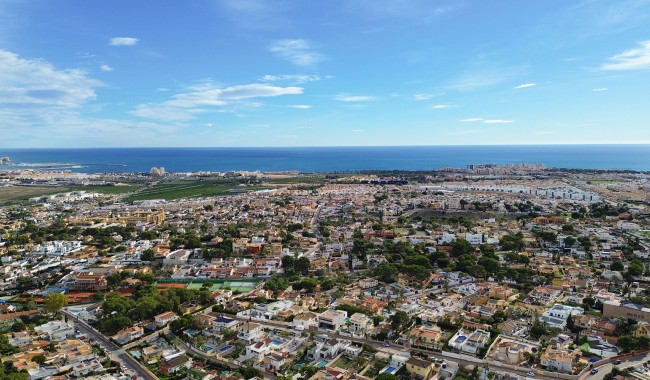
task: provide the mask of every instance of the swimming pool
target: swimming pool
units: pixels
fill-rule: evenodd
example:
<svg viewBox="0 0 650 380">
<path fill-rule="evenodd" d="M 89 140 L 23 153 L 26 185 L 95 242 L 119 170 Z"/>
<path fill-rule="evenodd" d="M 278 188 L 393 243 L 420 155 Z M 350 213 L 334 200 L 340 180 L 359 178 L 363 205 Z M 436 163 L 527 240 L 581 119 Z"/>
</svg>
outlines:
<svg viewBox="0 0 650 380">
<path fill-rule="evenodd" d="M 321 368 L 325 366 L 328 362 L 328 361 L 323 360 L 316 364 L 316 367 Z"/>
<path fill-rule="evenodd" d="M 281 346 L 284 342 L 277 340 L 272 340 L 272 344 L 275 345 L 279 346 L 280 344 Z"/>
<path fill-rule="evenodd" d="M 457 337 L 456 341 L 459 342 L 464 342 L 467 338 L 466 336 L 462 335 L 461 335 Z"/>
<path fill-rule="evenodd" d="M 221 352 L 224 352 L 229 350 L 233 348 L 233 346 L 231 345 L 226 345 L 219 348 L 220 353 Z"/>
<path fill-rule="evenodd" d="M 383 373 L 391 374 L 391 375 L 395 373 L 396 371 L 397 373 L 397 369 L 394 367 L 390 366 L 388 367 L 387 367 L 385 371 Z"/>
</svg>

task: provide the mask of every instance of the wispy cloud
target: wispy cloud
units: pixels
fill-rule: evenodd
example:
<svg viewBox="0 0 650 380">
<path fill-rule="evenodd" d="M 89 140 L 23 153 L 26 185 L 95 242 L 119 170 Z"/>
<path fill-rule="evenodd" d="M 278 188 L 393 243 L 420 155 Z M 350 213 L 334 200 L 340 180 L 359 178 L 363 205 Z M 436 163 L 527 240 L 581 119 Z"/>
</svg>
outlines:
<svg viewBox="0 0 650 380">
<path fill-rule="evenodd" d="M 287 60 L 296 65 L 301 66 L 311 66 L 323 60 L 324 56 L 320 53 L 314 50 L 309 41 L 302 39 L 285 39 L 274 42 L 270 47 L 269 50 L 281 58 Z"/>
<path fill-rule="evenodd" d="M 113 71 L 113 67 L 110 66 L 106 64 L 103 64 L 99 67 L 101 71 L 108 72 Z"/>
<path fill-rule="evenodd" d="M 310 105 L 301 104 L 299 105 L 287 105 L 286 107 L 290 108 L 303 109 L 309 109 L 313 107 Z"/>
<path fill-rule="evenodd" d="M 138 38 L 128 37 L 116 37 L 110 39 L 110 45 L 113 46 L 132 46 L 136 45 L 139 41 L 139 39 Z"/>
<path fill-rule="evenodd" d="M 483 132 L 483 130 L 479 129 L 472 129 L 470 130 L 465 130 L 451 131 L 446 133 L 446 135 L 451 136 L 468 135 L 475 134 Z"/>
<path fill-rule="evenodd" d="M 484 120 L 483 123 L 490 124 L 503 124 L 512 123 L 515 121 L 513 120 L 494 119 L 487 119 L 489 120 Z"/>
<path fill-rule="evenodd" d="M 535 83 L 524 83 L 526 84 L 521 84 L 517 86 L 514 87 L 514 89 L 521 89 L 533 87 L 538 85 Z"/>
<path fill-rule="evenodd" d="M 459 120 L 460 122 L 469 123 L 474 123 L 495 124 L 504 124 L 513 123 L 514 121 L 515 120 L 498 119 L 494 119 L 472 118 L 467 118 L 465 119 Z"/>
<path fill-rule="evenodd" d="M 303 90 L 301 87 L 282 87 L 265 84 L 257 84 L 238 85 L 221 88 L 212 83 L 208 82 L 188 88 L 186 92 L 174 95 L 172 99 L 161 103 L 150 103 L 138 105 L 132 113 L 140 117 L 163 120 L 188 120 L 194 118 L 197 114 L 209 111 L 215 107 L 221 107 L 255 98 L 302 94 Z M 256 108 L 262 105 L 256 102 L 247 102 L 248 107 Z"/>
<path fill-rule="evenodd" d="M 284 75 L 265 75 L 259 78 L 260 81 L 265 82 L 288 82 L 294 84 L 303 84 L 303 83 L 320 81 L 322 79 L 319 75 L 301 74 L 286 74 Z"/>
<path fill-rule="evenodd" d="M 411 20 L 418 22 L 429 23 L 446 14 L 459 9 L 465 6 L 462 2 L 454 1 L 446 1 L 438 2 L 434 4 L 427 0 L 404 0 L 400 1 L 386 0 L 357 0 L 344 3 L 349 10 L 364 17 L 375 19 L 391 18 Z"/>
<path fill-rule="evenodd" d="M 365 102 L 372 101 L 376 100 L 376 97 L 372 96 L 353 95 L 345 94 L 340 94 L 335 97 L 335 100 L 343 102 Z"/>
<path fill-rule="evenodd" d="M 447 86 L 448 89 L 456 91 L 473 91 L 487 88 L 501 83 L 516 75 L 518 70 L 515 68 L 500 68 L 502 69 L 487 70 L 475 72 L 470 72 L 463 74 L 450 82 Z"/>
<path fill-rule="evenodd" d="M 605 70 L 620 71 L 631 70 L 650 69 L 650 40 L 646 40 L 639 43 L 637 47 L 632 49 L 627 50 L 619 54 L 613 56 L 607 59 L 608 62 L 602 65 L 600 69 Z"/>
<path fill-rule="evenodd" d="M 412 97 L 413 100 L 419 101 L 430 100 L 430 99 L 444 95 L 444 93 L 417 93 L 419 94 L 414 94 Z"/>
<path fill-rule="evenodd" d="M 591 90 L 594 92 L 599 92 L 608 91 L 608 88 L 595 88 Z"/>
<path fill-rule="evenodd" d="M 438 104 L 431 107 L 434 109 L 445 109 L 455 107 L 455 105 L 445 104 Z"/>
</svg>

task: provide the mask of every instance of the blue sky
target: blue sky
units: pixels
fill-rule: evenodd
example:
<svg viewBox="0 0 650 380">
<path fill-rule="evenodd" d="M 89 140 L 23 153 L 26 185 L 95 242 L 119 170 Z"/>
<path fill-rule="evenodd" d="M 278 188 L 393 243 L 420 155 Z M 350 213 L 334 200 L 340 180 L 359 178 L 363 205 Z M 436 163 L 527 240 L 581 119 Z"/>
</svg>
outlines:
<svg viewBox="0 0 650 380">
<path fill-rule="evenodd" d="M 41 1 L 1 0 L 0 5 L 0 145 L 7 147 L 197 146 L 469 145 L 479 144 L 650 143 L 650 0 L 584 1 L 349 0 L 313 1 L 257 0 L 98 1 L 76 0 Z"/>
</svg>

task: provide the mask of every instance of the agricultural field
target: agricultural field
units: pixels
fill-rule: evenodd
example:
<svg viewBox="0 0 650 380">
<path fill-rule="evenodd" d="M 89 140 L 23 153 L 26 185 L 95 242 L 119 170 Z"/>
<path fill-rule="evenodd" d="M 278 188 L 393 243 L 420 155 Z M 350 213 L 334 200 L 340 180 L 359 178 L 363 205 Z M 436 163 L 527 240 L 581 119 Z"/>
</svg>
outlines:
<svg viewBox="0 0 650 380">
<path fill-rule="evenodd" d="M 5 205 L 18 203 L 27 201 L 30 198 L 69 192 L 74 191 L 85 191 L 91 193 L 97 193 L 109 195 L 117 195 L 129 193 L 136 191 L 143 187 L 136 185 L 125 185 L 123 186 L 62 186 L 58 187 L 44 186 L 24 186 L 4 187 L 0 188 L 0 205 Z"/>
<path fill-rule="evenodd" d="M 16 186 L 14 187 L 4 187 L 0 188 L 0 205 L 4 205 L 17 203 L 26 201 L 30 198 L 35 197 L 55 194 L 70 191 L 68 188 L 62 187 L 52 187 L 20 186 Z"/>
<path fill-rule="evenodd" d="M 267 187 L 257 186 L 250 186 L 242 187 L 238 181 L 234 180 L 229 181 L 221 180 L 190 180 L 186 181 L 160 182 L 143 189 L 125 198 L 125 201 L 130 202 L 142 200 L 161 199 L 169 200 L 174 199 L 197 197 L 203 197 L 225 195 L 232 193 L 265 189 Z"/>
</svg>

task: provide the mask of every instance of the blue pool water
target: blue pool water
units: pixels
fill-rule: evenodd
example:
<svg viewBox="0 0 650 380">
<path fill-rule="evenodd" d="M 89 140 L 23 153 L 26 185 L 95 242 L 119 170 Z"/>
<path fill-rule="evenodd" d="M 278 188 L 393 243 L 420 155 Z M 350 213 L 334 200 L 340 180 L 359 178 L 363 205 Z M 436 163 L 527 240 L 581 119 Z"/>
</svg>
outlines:
<svg viewBox="0 0 650 380">
<path fill-rule="evenodd" d="M 325 366 L 328 362 L 329 361 L 322 360 L 324 361 L 320 361 L 319 364 L 318 362 L 316 366 L 319 368 L 321 368 Z"/>
<path fill-rule="evenodd" d="M 467 339 L 466 336 L 461 336 L 463 335 L 459 336 L 456 340 L 458 342 L 462 342 L 466 340 Z"/>
<path fill-rule="evenodd" d="M 221 352 L 224 352 L 229 350 L 234 346 L 230 345 L 227 345 L 222 347 L 218 350 Z"/>
<path fill-rule="evenodd" d="M 283 344 L 283 342 L 278 340 L 273 340 L 272 343 L 274 345 L 278 345 L 278 346 Z"/>
<path fill-rule="evenodd" d="M 390 366 L 383 372 L 389 374 L 394 374 L 396 372 L 396 368 L 391 366 Z"/>
</svg>

